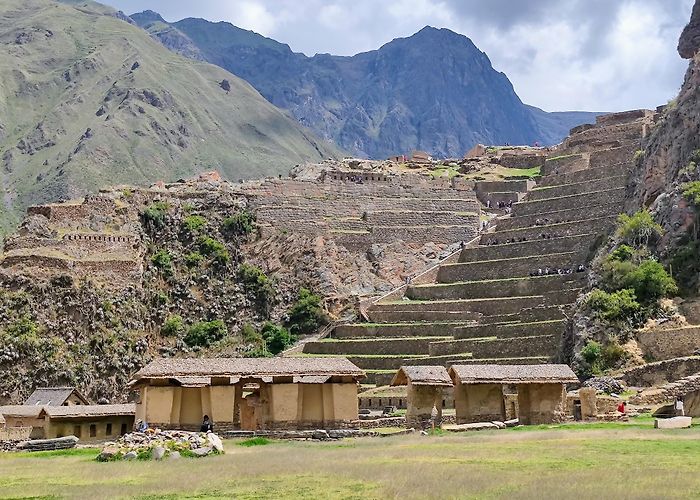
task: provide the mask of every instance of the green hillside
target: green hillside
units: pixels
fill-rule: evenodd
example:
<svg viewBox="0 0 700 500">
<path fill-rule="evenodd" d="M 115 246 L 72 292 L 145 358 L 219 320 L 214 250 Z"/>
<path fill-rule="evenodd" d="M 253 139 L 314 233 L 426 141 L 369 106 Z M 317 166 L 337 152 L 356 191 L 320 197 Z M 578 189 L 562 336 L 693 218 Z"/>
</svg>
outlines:
<svg viewBox="0 0 700 500">
<path fill-rule="evenodd" d="M 314 136 L 261 97 L 249 84 L 213 65 L 186 59 L 166 49 L 142 30 L 116 17 L 114 11 L 90 2 L 59 3 L 48 0 L 4 0 L 0 21 L 0 176 L 4 202 L 0 206 L 0 226 L 5 230 L 14 226 L 26 205 L 76 197 L 103 186 L 121 183 L 146 184 L 161 179 L 170 180 L 207 170 L 218 170 L 227 180 L 283 174 L 296 163 L 335 155 L 337 149 Z"/>
</svg>

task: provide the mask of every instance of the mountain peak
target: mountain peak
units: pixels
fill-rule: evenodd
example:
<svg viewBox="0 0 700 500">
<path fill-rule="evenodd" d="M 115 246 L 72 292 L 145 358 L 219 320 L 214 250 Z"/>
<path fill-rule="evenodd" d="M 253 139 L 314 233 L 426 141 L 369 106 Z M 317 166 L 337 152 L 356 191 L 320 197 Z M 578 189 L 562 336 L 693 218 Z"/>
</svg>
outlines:
<svg viewBox="0 0 700 500">
<path fill-rule="evenodd" d="M 135 21 L 139 26 L 144 26 L 156 22 L 161 22 L 166 23 L 163 17 L 158 13 L 152 10 L 144 10 L 144 11 L 130 15 L 129 17 Z"/>
</svg>

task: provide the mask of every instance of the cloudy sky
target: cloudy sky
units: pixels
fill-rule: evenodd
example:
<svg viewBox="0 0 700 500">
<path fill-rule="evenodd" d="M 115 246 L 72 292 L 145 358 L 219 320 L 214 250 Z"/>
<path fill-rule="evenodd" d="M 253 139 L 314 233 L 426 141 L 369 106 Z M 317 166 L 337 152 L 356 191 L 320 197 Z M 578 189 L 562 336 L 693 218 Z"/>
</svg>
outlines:
<svg viewBox="0 0 700 500">
<path fill-rule="evenodd" d="M 103 1 L 129 14 L 147 9 L 158 11 L 168 22 L 188 17 L 199 17 L 215 21 L 227 21 L 289 44 L 293 50 L 311 55 L 318 53 L 349 55 L 375 49 L 394 38 L 410 36 L 426 25 L 449 28 L 470 37 L 478 47 L 489 55 L 495 68 L 507 74 L 522 100 L 550 111 L 572 110 L 612 111 L 660 105 L 675 97 L 687 65 L 676 53 L 678 35 L 689 19 L 693 0 L 299 0 L 111 0 Z"/>
</svg>

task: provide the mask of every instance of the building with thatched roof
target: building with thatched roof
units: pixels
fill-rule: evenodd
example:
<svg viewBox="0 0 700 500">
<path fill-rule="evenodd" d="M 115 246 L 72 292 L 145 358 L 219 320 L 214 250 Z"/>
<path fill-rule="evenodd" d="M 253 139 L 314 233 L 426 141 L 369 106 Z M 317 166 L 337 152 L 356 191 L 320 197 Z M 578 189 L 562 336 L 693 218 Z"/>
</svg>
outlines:
<svg viewBox="0 0 700 500">
<path fill-rule="evenodd" d="M 86 405 L 90 402 L 76 389 L 72 387 L 46 387 L 42 388 L 37 388 L 29 397 L 23 405 L 38 406 L 57 406 Z"/>
<path fill-rule="evenodd" d="M 157 359 L 136 373 L 130 385 L 141 393 L 136 408 L 136 417 L 160 428 L 198 429 L 205 414 L 209 416 L 218 430 L 237 429 L 251 430 L 268 429 L 340 428 L 347 427 L 358 418 L 357 383 L 365 376 L 364 372 L 345 358 L 215 358 Z"/>
<path fill-rule="evenodd" d="M 448 372 L 454 383 L 454 394 L 457 424 L 488 421 L 503 421 L 506 417 L 504 387 L 513 386 L 517 392 L 517 407 L 515 411 L 520 423 L 524 425 L 550 423 L 563 417 L 567 383 L 579 383 L 578 379 L 569 366 L 548 364 L 546 365 L 453 365 Z"/>
<path fill-rule="evenodd" d="M 443 388 L 452 388 L 453 382 L 444 366 L 402 366 L 398 371 L 391 382 L 391 386 L 407 386 L 407 402 L 406 425 L 412 428 L 424 428 L 441 425 L 443 404 Z"/>
</svg>

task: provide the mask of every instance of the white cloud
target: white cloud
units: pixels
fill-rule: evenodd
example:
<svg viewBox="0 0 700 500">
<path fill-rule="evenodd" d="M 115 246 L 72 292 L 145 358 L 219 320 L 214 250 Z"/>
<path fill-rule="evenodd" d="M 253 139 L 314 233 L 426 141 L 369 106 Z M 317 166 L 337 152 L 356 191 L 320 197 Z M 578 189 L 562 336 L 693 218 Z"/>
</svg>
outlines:
<svg viewBox="0 0 700 500">
<path fill-rule="evenodd" d="M 293 50 L 312 55 L 318 52 L 348 55 L 374 49 L 395 38 L 409 36 L 427 25 L 446 27 L 470 37 L 479 48 L 487 53 L 496 68 L 508 76 L 523 101 L 550 110 L 578 109 L 595 110 L 614 110 L 655 106 L 675 96 L 687 63 L 679 59 L 675 49 L 678 36 L 689 17 L 694 0 L 476 0 L 241 0 L 234 2 L 230 0 L 104 0 L 128 13 L 148 8 L 160 12 L 168 21 L 187 17 L 202 17 L 215 21 L 224 20 L 289 44 Z"/>
</svg>

